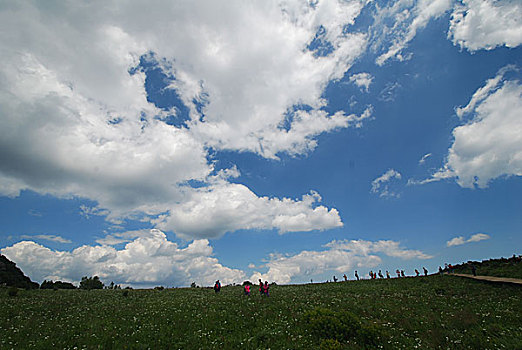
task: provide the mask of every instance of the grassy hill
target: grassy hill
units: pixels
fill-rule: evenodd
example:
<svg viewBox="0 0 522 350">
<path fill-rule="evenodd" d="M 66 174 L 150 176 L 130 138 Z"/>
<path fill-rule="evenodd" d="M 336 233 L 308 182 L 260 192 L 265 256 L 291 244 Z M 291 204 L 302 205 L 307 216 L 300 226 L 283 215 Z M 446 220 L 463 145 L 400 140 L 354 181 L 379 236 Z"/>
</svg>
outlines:
<svg viewBox="0 0 522 350">
<path fill-rule="evenodd" d="M 522 279 L 522 257 L 513 255 L 515 256 L 508 258 L 493 259 L 478 261 L 471 261 L 454 266 L 454 272 L 469 274 L 471 273 L 471 264 L 475 266 L 477 275 L 515 278 Z"/>
<path fill-rule="evenodd" d="M 0 290 L 0 348 L 98 348 L 165 349 L 170 348 L 261 349 L 315 349 L 406 348 L 483 349 L 522 348 L 522 288 L 503 284 L 495 285 L 453 276 L 433 276 L 424 277 L 306 285 L 272 286 L 269 299 L 254 293 L 249 297 L 244 296 L 241 287 L 224 287 L 217 296 L 210 288 L 194 288 L 155 290 L 57 290 L 21 290 L 16 297 L 9 297 L 6 290 Z"/>
</svg>

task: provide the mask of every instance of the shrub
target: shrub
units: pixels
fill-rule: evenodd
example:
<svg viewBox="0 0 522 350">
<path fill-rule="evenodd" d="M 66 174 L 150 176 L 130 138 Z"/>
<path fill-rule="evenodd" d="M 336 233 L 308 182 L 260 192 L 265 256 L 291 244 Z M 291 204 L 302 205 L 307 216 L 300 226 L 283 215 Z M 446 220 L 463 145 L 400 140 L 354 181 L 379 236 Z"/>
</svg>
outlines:
<svg viewBox="0 0 522 350">
<path fill-rule="evenodd" d="M 163 286 L 157 286 L 153 289 L 161 291 L 165 289 L 164 288 Z"/>
<path fill-rule="evenodd" d="M 342 345 L 337 340 L 333 339 L 323 339 L 320 345 L 320 350 L 335 350 L 342 349 Z"/>
<path fill-rule="evenodd" d="M 124 290 L 122 294 L 124 297 L 127 297 L 129 293 L 129 291 L 128 290 Z"/>
<path fill-rule="evenodd" d="M 17 296 L 18 292 L 18 288 L 14 287 L 12 287 L 8 289 L 8 295 L 12 297 Z"/>
</svg>

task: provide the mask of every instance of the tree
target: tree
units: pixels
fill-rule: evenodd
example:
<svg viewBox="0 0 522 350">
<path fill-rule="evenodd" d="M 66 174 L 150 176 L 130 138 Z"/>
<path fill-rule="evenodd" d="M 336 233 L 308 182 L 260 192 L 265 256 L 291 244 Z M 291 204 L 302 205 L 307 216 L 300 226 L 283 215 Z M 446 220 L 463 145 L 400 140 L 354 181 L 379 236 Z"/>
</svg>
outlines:
<svg viewBox="0 0 522 350">
<path fill-rule="evenodd" d="M 81 281 L 80 284 L 79 288 L 82 289 L 88 290 L 95 289 L 103 289 L 104 285 L 100 280 L 98 276 L 90 277 L 83 276 Z"/>
</svg>

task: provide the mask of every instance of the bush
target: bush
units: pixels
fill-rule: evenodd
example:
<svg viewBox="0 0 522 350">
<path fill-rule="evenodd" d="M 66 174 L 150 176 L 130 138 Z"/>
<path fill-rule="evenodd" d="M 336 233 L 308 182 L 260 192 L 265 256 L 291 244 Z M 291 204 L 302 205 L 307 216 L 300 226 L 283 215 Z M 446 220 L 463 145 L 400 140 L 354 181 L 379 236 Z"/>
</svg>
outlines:
<svg viewBox="0 0 522 350">
<path fill-rule="evenodd" d="M 8 289 L 8 295 L 12 297 L 13 297 L 17 296 L 18 292 L 18 288 L 14 287 L 12 287 Z"/>
<path fill-rule="evenodd" d="M 128 290 L 124 290 L 122 294 L 124 297 L 127 297 L 129 293 L 129 291 Z"/>
<path fill-rule="evenodd" d="M 164 287 L 162 286 L 158 286 L 153 289 L 157 290 L 161 291 L 164 290 Z"/>
<path fill-rule="evenodd" d="M 340 349 L 343 342 L 355 341 L 363 347 L 375 348 L 383 344 L 384 334 L 380 327 L 374 324 L 363 324 L 356 315 L 346 311 L 335 312 L 324 308 L 316 308 L 305 313 L 303 317 L 306 328 L 313 336 L 321 340 L 320 349 Z"/>
</svg>

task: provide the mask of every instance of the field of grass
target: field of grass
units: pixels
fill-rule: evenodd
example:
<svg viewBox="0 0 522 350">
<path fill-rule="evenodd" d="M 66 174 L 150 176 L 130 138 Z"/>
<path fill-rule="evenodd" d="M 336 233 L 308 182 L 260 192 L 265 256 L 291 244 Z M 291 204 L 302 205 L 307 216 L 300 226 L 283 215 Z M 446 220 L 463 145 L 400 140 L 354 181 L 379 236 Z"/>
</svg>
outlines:
<svg viewBox="0 0 522 350">
<path fill-rule="evenodd" d="M 318 348 L 339 349 L 379 348 L 508 349 L 522 349 L 522 287 L 502 284 L 490 284 L 463 278 L 445 275 L 424 277 L 306 285 L 272 286 L 269 299 L 254 293 L 249 297 L 242 295 L 242 287 L 224 287 L 218 296 L 211 289 L 197 288 L 154 290 L 20 290 L 16 296 L 9 296 L 6 288 L 0 291 L 0 349 L 115 348 L 144 349 L 195 349 L 199 348 L 232 349 L 314 349 Z"/>
</svg>

